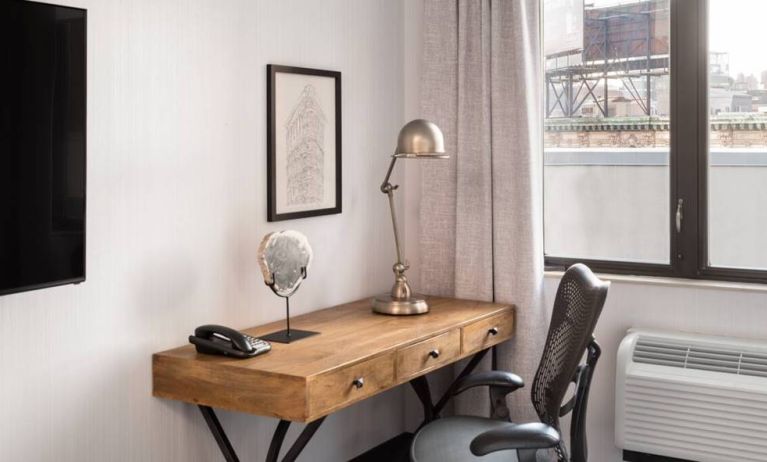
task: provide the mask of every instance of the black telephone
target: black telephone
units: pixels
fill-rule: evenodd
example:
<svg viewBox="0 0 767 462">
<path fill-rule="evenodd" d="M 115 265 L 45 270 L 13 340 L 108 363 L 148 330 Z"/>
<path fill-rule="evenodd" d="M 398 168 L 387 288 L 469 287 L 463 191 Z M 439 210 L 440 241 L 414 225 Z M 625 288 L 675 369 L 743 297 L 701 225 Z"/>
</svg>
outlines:
<svg viewBox="0 0 767 462">
<path fill-rule="evenodd" d="M 189 342 L 195 345 L 198 353 L 229 356 L 237 358 L 248 358 L 271 351 L 271 345 L 267 341 L 253 337 L 230 328 L 218 325 L 203 325 L 195 329 L 194 335 L 189 335 Z"/>
</svg>

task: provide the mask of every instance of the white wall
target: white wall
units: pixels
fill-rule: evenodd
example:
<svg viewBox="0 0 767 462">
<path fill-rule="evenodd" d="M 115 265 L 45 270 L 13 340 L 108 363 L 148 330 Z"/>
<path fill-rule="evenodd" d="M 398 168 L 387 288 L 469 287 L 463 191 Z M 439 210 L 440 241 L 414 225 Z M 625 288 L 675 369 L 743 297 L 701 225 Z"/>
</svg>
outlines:
<svg viewBox="0 0 767 462">
<path fill-rule="evenodd" d="M 764 339 L 767 334 L 767 287 L 762 285 L 745 285 L 678 280 L 644 278 L 632 282 L 629 277 L 617 277 L 611 285 L 603 312 L 596 328 L 596 337 L 604 351 L 597 366 L 591 391 L 588 413 L 588 439 L 590 460 L 597 462 L 621 461 L 620 450 L 614 445 L 614 416 L 616 359 L 617 347 L 628 329 L 632 327 L 652 328 L 709 334 Z M 545 305 L 550 314 L 559 279 L 551 274 L 545 281 Z"/>
<path fill-rule="evenodd" d="M 308 279 L 293 301 L 295 314 L 381 292 L 390 286 L 393 246 L 385 198 L 377 191 L 403 118 L 403 2 L 387 0 L 131 0 L 66 0 L 67 4 L 88 8 L 88 280 L 83 284 L 0 297 L 0 460 L 51 461 L 220 461 L 218 450 L 196 407 L 151 397 L 150 354 L 182 344 L 196 325 L 211 322 L 246 327 L 281 318 L 284 305 L 262 283 L 254 254 L 261 236 L 270 231 L 292 227 L 305 233 L 314 246 L 316 257 Z M 270 224 L 266 223 L 265 66 L 270 63 L 334 69 L 343 72 L 344 214 Z M 345 460 L 404 429 L 401 388 L 330 417 L 307 448 L 307 461 Z M 276 420 L 222 412 L 222 420 L 243 460 L 263 460 Z"/>
</svg>

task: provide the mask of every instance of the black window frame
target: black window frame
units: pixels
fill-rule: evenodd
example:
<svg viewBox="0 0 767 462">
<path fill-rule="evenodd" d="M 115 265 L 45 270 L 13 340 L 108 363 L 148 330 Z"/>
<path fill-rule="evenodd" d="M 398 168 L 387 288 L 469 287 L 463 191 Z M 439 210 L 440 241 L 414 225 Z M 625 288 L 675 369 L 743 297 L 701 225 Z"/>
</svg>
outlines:
<svg viewBox="0 0 767 462">
<path fill-rule="evenodd" d="M 595 271 L 605 273 L 758 283 L 767 283 L 767 270 L 715 267 L 708 264 L 708 167 L 709 145 L 708 86 L 709 59 L 708 48 L 708 0 L 670 0 L 670 141 L 669 170 L 670 189 L 669 202 L 670 264 L 664 264 L 561 257 L 546 255 L 544 246 L 544 261 L 547 269 L 564 269 L 577 262 L 585 263 Z M 681 232 L 677 232 L 675 220 L 679 198 L 683 200 Z"/>
</svg>

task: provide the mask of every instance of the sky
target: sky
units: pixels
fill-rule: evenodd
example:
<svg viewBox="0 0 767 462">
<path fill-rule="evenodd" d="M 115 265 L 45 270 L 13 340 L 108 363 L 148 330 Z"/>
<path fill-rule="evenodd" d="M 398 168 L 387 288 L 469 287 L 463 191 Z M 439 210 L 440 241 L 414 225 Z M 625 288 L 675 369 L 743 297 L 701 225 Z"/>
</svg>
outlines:
<svg viewBox="0 0 767 462">
<path fill-rule="evenodd" d="M 729 52 L 730 56 L 730 75 L 735 76 L 742 71 L 745 75 L 754 74 L 758 79 L 763 70 L 767 70 L 767 49 L 764 38 L 767 25 L 767 0 L 710 0 L 710 16 L 709 47 L 710 51 Z"/>
</svg>

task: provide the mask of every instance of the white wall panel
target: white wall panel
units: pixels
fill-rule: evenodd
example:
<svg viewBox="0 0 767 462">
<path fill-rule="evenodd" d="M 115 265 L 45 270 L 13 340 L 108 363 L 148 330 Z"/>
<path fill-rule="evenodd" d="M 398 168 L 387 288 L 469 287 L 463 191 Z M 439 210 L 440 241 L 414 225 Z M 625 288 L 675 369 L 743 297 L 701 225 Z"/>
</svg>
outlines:
<svg viewBox="0 0 767 462">
<path fill-rule="evenodd" d="M 284 304 L 262 283 L 255 256 L 260 237 L 273 230 L 293 228 L 307 234 L 316 251 L 309 277 L 292 302 L 295 315 L 383 291 L 390 285 L 393 242 L 385 199 L 378 188 L 403 117 L 403 2 L 386 0 L 66 0 L 67 4 L 88 8 L 88 152 L 87 283 L 0 297 L 0 460 L 53 461 L 213 461 L 221 457 L 196 407 L 151 397 L 150 353 L 182 344 L 196 325 L 212 322 L 244 327 L 282 318 Z M 343 72 L 343 214 L 270 224 L 266 222 L 266 63 L 333 69 Z M 330 417 L 309 445 L 304 460 L 341 461 L 403 430 L 401 388 Z M 243 460 L 263 459 L 276 420 L 222 412 L 222 420 Z"/>
</svg>

